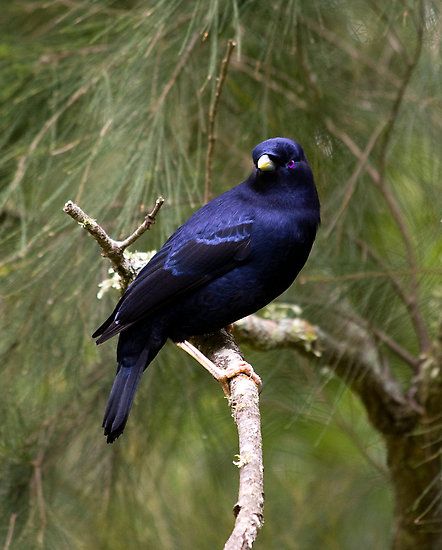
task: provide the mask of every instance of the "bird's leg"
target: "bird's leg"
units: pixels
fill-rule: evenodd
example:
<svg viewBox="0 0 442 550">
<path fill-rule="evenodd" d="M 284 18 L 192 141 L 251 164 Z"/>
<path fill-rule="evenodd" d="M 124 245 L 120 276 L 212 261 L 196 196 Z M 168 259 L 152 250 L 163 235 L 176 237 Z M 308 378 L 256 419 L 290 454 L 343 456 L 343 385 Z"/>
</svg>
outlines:
<svg viewBox="0 0 442 550">
<path fill-rule="evenodd" d="M 220 384 L 226 397 L 230 397 L 229 380 L 239 374 L 246 374 L 254 381 L 260 390 L 262 386 L 262 383 L 260 378 L 254 371 L 251 365 L 244 361 L 239 361 L 225 369 L 218 367 L 199 350 L 188 341 L 184 341 L 176 344 L 178 346 L 191 356 L 205 368 Z"/>
<path fill-rule="evenodd" d="M 230 396 L 230 392 L 229 385 L 225 376 L 225 370 L 218 367 L 199 350 L 196 347 L 186 340 L 175 344 L 182 349 L 192 357 L 199 363 L 221 384 L 224 394 L 228 397 Z"/>
</svg>

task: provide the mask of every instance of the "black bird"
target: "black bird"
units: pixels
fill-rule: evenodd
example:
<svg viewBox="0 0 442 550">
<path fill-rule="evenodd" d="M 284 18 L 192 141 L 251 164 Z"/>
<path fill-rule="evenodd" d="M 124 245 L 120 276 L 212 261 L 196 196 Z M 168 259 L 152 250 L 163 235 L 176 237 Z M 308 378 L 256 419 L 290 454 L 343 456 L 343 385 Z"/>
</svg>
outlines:
<svg viewBox="0 0 442 550">
<path fill-rule="evenodd" d="M 301 146 L 288 138 L 273 138 L 260 143 L 252 152 L 254 169 L 245 181 L 214 199 L 195 212 L 166 242 L 156 255 L 150 260 L 127 289 L 110 316 L 93 334 L 99 344 L 120 333 L 117 350 L 117 373 L 110 394 L 103 422 L 104 432 L 108 442 L 112 442 L 123 432 L 142 373 L 169 338 L 179 343 L 193 336 L 216 331 L 264 307 L 291 285 L 308 258 L 320 220 L 320 205 L 312 173 Z"/>
</svg>

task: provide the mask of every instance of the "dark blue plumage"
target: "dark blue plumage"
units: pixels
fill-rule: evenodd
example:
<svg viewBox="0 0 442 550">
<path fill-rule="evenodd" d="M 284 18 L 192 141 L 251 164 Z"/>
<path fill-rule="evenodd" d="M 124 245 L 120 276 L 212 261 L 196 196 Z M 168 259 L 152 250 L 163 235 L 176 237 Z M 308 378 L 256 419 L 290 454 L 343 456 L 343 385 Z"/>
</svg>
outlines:
<svg viewBox="0 0 442 550">
<path fill-rule="evenodd" d="M 312 247 L 320 220 L 319 202 L 311 170 L 299 144 L 286 138 L 273 138 L 260 143 L 252 152 L 255 168 L 247 180 L 211 201 L 193 214 L 168 240 L 160 250 L 140 272 L 118 303 L 110 317 L 93 334 L 99 344 L 120 332 L 117 354 L 118 370 L 110 395 L 103 423 L 104 431 L 108 442 L 114 441 L 123 431 L 142 372 L 154 358 L 168 338 L 178 342 L 195 335 L 212 332 L 262 308 L 289 287 L 305 263 Z"/>
</svg>

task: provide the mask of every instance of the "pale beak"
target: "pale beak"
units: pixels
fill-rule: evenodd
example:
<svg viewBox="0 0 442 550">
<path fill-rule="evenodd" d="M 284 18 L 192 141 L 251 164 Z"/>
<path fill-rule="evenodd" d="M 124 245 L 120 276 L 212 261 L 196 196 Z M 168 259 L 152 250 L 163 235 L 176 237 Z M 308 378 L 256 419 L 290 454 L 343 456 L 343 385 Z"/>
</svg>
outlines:
<svg viewBox="0 0 442 550">
<path fill-rule="evenodd" d="M 274 171 L 276 167 L 275 164 L 266 153 L 258 159 L 257 166 L 259 170 L 264 171 Z"/>
</svg>

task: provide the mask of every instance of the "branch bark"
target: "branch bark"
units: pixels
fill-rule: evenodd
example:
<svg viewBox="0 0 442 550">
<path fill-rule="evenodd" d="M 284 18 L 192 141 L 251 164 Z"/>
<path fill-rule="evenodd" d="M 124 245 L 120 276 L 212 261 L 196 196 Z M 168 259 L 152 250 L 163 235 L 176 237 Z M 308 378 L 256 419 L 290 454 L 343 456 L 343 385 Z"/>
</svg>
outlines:
<svg viewBox="0 0 442 550">
<path fill-rule="evenodd" d="M 349 335 L 349 341 L 341 342 L 328 333 L 300 319 L 267 320 L 254 315 L 241 320 L 234 325 L 234 333 L 238 341 L 249 345 L 256 349 L 265 350 L 284 347 L 296 350 L 299 354 L 309 357 L 320 354 L 323 360 L 333 368 L 335 373 L 359 396 L 364 405 L 371 423 L 382 435 L 387 450 L 387 461 L 394 497 L 394 532 L 392 550 L 413 550 L 417 548 L 435 550 L 442 547 L 442 477 L 441 473 L 442 445 L 442 322 L 439 332 L 439 337 L 433 345 L 432 353 L 422 365 L 407 394 L 402 390 L 399 384 L 378 361 L 368 334 Z M 345 326 L 350 333 L 361 329 L 350 325 Z"/>
<path fill-rule="evenodd" d="M 333 369 L 336 375 L 358 395 L 365 406 L 369 419 L 376 429 L 385 434 L 398 434 L 410 431 L 418 420 L 419 411 L 415 404 L 403 394 L 399 385 L 378 363 L 377 355 L 368 343 L 366 335 L 361 334 L 361 329 L 349 323 L 346 326 L 347 331 L 352 333 L 353 345 L 339 341 L 330 334 L 302 319 L 284 319 L 278 322 L 253 315 L 234 323 L 234 333 L 240 343 L 245 343 L 256 349 L 265 350 L 287 348 L 293 349 L 303 356 L 310 358 L 321 356 L 323 361 Z"/>
<path fill-rule="evenodd" d="M 158 197 L 152 211 L 146 215 L 145 219 L 142 223 L 132 234 L 122 241 L 118 241 L 111 238 L 101 226 L 92 218 L 85 213 L 78 205 L 71 201 L 68 201 L 63 208 L 64 212 L 78 223 L 94 238 L 100 247 L 102 256 L 107 257 L 111 262 L 116 272 L 121 277 L 122 285 L 122 289 L 126 288 L 136 275 L 136 271 L 129 260 L 123 254 L 125 249 L 132 244 L 147 230 L 155 223 L 156 216 L 164 203 L 164 197 Z"/>
<path fill-rule="evenodd" d="M 239 492 L 237 502 L 234 507 L 234 512 L 236 519 L 234 528 L 224 548 L 226 550 L 250 550 L 263 524 L 264 495 L 263 484 L 263 468 L 258 387 L 250 378 L 244 375 L 239 375 L 232 379 L 230 385 L 231 393 L 229 403 L 238 431 L 239 441 L 239 454 L 235 463 L 240 471 Z M 191 339 L 203 353 L 219 367 L 226 369 L 231 365 L 243 360 L 243 357 L 231 334 L 223 330 L 218 333 Z"/>
</svg>

